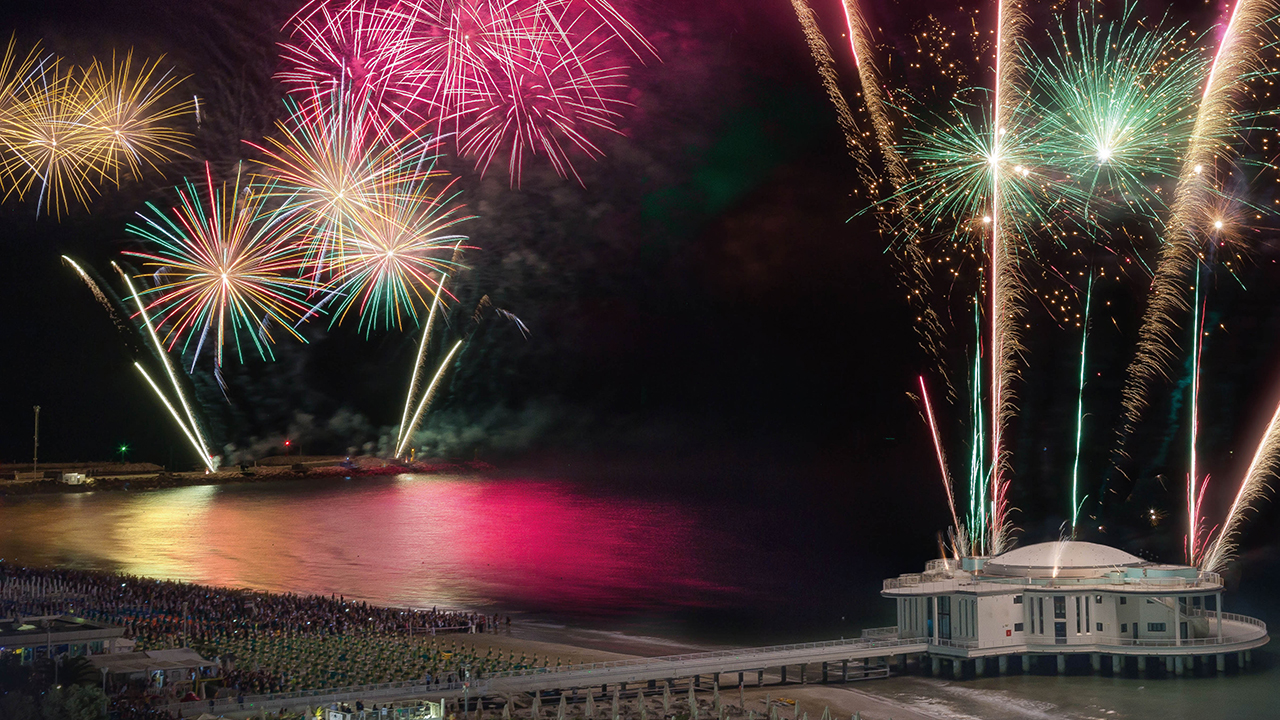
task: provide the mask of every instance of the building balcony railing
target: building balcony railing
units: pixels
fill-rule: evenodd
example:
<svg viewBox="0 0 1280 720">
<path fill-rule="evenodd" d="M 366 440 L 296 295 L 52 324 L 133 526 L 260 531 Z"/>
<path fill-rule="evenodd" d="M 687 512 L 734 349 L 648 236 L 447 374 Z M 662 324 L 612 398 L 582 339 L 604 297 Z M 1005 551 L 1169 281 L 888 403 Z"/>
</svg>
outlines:
<svg viewBox="0 0 1280 720">
<path fill-rule="evenodd" d="M 940 586 L 939 593 L 949 588 L 964 588 L 971 591 L 985 586 L 991 588 L 1014 586 L 1033 588 L 1078 589 L 1103 587 L 1112 588 L 1127 588 L 1136 590 L 1179 589 L 1220 589 L 1223 584 L 1220 574 L 1213 572 L 1199 572 L 1195 578 L 1179 577 L 1142 577 L 1108 576 L 1081 578 L 1055 578 L 1010 577 L 1006 578 L 966 574 L 959 577 L 924 577 L 929 573 L 942 569 L 951 560 L 936 560 L 930 562 L 925 574 L 907 574 L 883 580 L 883 590 L 888 591 L 930 585 Z"/>
<path fill-rule="evenodd" d="M 1258 640 L 1267 635 L 1266 624 L 1258 619 L 1232 613 L 1221 613 L 1224 633 L 1222 637 L 1189 638 L 1178 640 L 1174 638 L 1136 638 L 1090 634 L 1058 638 L 1050 636 L 1029 636 L 1022 639 L 1002 639 L 998 643 L 981 644 L 973 638 L 928 639 L 929 645 L 962 649 L 994 649 L 1010 647 L 1025 647 L 1028 651 L 1037 652 L 1053 651 L 1060 648 L 1085 647 L 1150 648 L 1157 649 L 1180 648 L 1200 648 L 1237 645 Z M 1218 612 L 1202 610 L 1189 616 L 1209 617 L 1212 621 L 1217 619 Z M 1238 625 L 1232 629 L 1224 626 L 1229 623 Z"/>
</svg>

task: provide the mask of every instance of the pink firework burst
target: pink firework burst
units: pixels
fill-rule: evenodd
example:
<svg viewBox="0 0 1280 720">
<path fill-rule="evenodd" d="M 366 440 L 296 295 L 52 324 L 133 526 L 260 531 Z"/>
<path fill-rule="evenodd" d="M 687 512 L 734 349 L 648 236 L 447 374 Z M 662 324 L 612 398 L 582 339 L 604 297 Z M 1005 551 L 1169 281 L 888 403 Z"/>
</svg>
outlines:
<svg viewBox="0 0 1280 720">
<path fill-rule="evenodd" d="M 560 176 L 580 179 L 572 163 L 574 154 L 596 160 L 602 153 L 592 138 L 600 133 L 616 133 L 622 109 L 627 54 L 642 59 L 655 50 L 619 12 L 604 0 L 406 0 L 384 7 L 371 0 L 347 0 L 342 4 L 313 3 L 292 20 L 294 42 L 285 46 L 284 59 L 289 68 L 279 77 L 297 88 L 371 87 L 388 119 L 406 128 L 417 124 L 402 122 L 406 113 L 431 118 L 438 136 L 450 135 L 458 155 L 472 159 L 483 173 L 499 158 L 505 158 L 513 184 L 519 183 L 526 157 L 545 157 Z"/>
</svg>

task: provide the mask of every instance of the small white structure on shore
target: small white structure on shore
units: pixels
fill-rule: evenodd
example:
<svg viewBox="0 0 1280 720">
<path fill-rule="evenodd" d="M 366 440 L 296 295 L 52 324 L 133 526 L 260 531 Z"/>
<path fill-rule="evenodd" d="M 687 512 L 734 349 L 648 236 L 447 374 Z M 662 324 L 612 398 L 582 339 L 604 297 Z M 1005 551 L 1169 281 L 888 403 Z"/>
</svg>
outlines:
<svg viewBox="0 0 1280 720">
<path fill-rule="evenodd" d="M 1088 654 L 1094 671 L 1100 671 L 1102 655 L 1110 655 L 1112 672 L 1121 672 L 1128 657 L 1136 658 L 1139 672 L 1147 670 L 1148 657 L 1162 657 L 1167 671 L 1179 675 L 1200 656 L 1206 670 L 1211 655 L 1215 671 L 1223 671 L 1227 652 L 1236 654 L 1238 667 L 1249 662 L 1249 651 L 1268 642 L 1265 624 L 1253 618 L 1222 612 L 1222 580 L 1219 575 L 1186 566 L 1152 563 L 1112 547 L 1087 542 L 1061 541 L 1018 548 L 998 556 L 933 560 L 923 572 L 885 580 L 882 595 L 897 602 L 898 638 L 919 638 L 927 643 L 935 674 L 946 659 L 958 673 L 964 662 L 974 661 L 973 672 L 983 674 L 987 658 L 998 658 L 1000 672 L 1006 671 L 1010 656 L 1056 656 L 1059 673 L 1065 671 L 1068 654 Z"/>
</svg>

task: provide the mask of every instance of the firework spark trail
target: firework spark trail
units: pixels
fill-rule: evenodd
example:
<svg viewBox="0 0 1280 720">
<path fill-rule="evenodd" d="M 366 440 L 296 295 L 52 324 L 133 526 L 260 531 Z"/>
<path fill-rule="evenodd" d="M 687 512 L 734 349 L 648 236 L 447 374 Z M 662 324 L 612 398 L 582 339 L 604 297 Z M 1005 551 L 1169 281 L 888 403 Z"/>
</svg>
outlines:
<svg viewBox="0 0 1280 720">
<path fill-rule="evenodd" d="M 462 338 L 457 340 L 440 364 L 431 382 L 426 389 L 410 423 L 404 431 L 401 439 L 397 446 L 394 458 L 400 458 L 418 425 L 424 412 L 434 396 L 440 380 L 449 366 L 453 358 L 466 339 Z"/>
<path fill-rule="evenodd" d="M 1073 465 L 1071 483 L 1071 536 L 1075 537 L 1077 531 L 1079 510 L 1083 502 L 1078 495 L 1078 475 L 1082 443 L 1084 414 L 1083 405 L 1083 396 L 1086 374 L 1086 353 L 1088 336 L 1092 289 L 1094 277 L 1091 271 L 1089 278 L 1082 328 L 1077 410 L 1077 423 L 1075 445 L 1075 455 Z"/>
<path fill-rule="evenodd" d="M 207 455 L 203 450 L 202 446 L 192 434 L 190 430 L 182 420 L 173 406 L 152 378 L 139 363 L 135 362 L 135 366 L 171 414 L 173 418 L 189 441 L 196 452 L 201 455 L 202 460 L 210 472 L 214 471 Z"/>
<path fill-rule="evenodd" d="M 1193 562 L 1198 544 L 1199 511 L 1198 472 L 1197 456 L 1199 381 L 1203 329 L 1201 319 L 1202 307 L 1200 303 L 1200 284 L 1197 280 L 1194 284 L 1193 319 L 1192 324 L 1193 338 L 1191 350 L 1191 384 L 1189 450 L 1189 463 L 1187 507 L 1188 511 L 1187 562 Z"/>
<path fill-rule="evenodd" d="M 1236 543 L 1240 525 L 1249 511 L 1253 510 L 1256 503 L 1266 497 L 1270 489 L 1270 480 L 1280 465 L 1280 406 L 1278 406 L 1269 423 L 1218 535 L 1211 541 L 1202 557 L 1200 568 L 1206 571 L 1221 572 L 1234 557 L 1238 548 Z"/>
<path fill-rule="evenodd" d="M 122 330 L 126 328 L 114 306 L 93 278 L 77 263 L 66 255 L 61 255 L 62 260 L 74 270 L 88 287 L 95 298 L 108 312 L 116 326 Z"/>
<path fill-rule="evenodd" d="M 839 87 L 838 76 L 829 46 L 817 25 L 817 21 L 812 9 L 802 0 L 790 0 L 802 28 L 825 90 L 837 113 L 837 118 L 844 135 L 848 151 L 864 173 L 864 180 L 873 197 L 877 194 L 875 189 L 879 182 L 879 174 L 871 163 L 866 148 L 858 142 L 858 136 L 862 134 L 857 125 L 847 101 Z"/>
<path fill-rule="evenodd" d="M 405 428 L 416 392 L 426 351 L 430 340 L 431 333 L 440 299 L 448 275 L 443 275 L 440 279 L 430 309 L 416 357 L 406 398 L 405 405 L 399 427 L 399 433 L 397 437 L 397 447 L 405 436 Z"/>
<path fill-rule="evenodd" d="M 1215 163 L 1230 151 L 1227 140 L 1236 121 L 1236 99 L 1240 80 L 1256 65 L 1262 44 L 1256 34 L 1267 19 L 1276 13 L 1276 0 L 1237 0 L 1211 66 L 1167 222 L 1155 272 L 1150 286 L 1149 301 L 1141 322 L 1136 352 L 1127 369 L 1122 394 L 1124 411 L 1114 456 L 1124 457 L 1126 440 L 1135 428 L 1146 405 L 1150 384 L 1168 375 L 1168 364 L 1174 353 L 1175 315 L 1188 309 L 1183 280 L 1197 263 L 1198 233 L 1215 180 Z"/>
<path fill-rule="evenodd" d="M 863 97 L 886 169 L 892 192 L 891 202 L 894 214 L 910 223 L 912 217 L 898 193 L 909 183 L 911 177 L 905 161 L 897 149 L 887 103 L 871 45 L 868 27 L 857 0 L 844 0 L 843 7 L 850 47 L 856 66 Z M 939 338 L 943 336 L 943 327 L 937 312 L 927 301 L 927 258 L 919 244 L 918 225 L 910 224 L 906 235 L 891 246 L 900 267 L 900 280 L 907 289 L 909 300 L 916 309 L 918 319 L 915 329 L 921 345 L 930 355 L 950 394 L 954 395 L 955 391 Z M 878 195 L 879 173 L 868 167 L 862 176 L 873 198 Z M 881 212 L 878 217 L 882 232 L 891 233 L 888 216 Z M 797 6 L 801 0 L 792 0 Z"/>
<path fill-rule="evenodd" d="M 969 497 L 970 501 L 969 516 L 970 547 L 983 547 L 987 524 L 987 503 L 986 499 L 987 477 L 985 453 L 986 439 L 984 434 L 985 422 L 983 414 L 982 383 L 982 338 L 981 303 L 975 295 L 973 306 L 974 314 L 974 346 L 970 403 L 972 412 L 971 425 L 972 429 L 969 484 Z"/>
<path fill-rule="evenodd" d="M 958 518 L 953 483 L 947 467 L 944 449 L 940 438 L 924 378 L 919 375 L 918 380 L 926 418 L 930 431 L 950 512 L 953 519 L 953 539 L 957 558 L 968 555 L 963 528 Z"/>
<path fill-rule="evenodd" d="M 134 301 L 143 320 L 149 336 L 160 358 L 178 399 L 190 423 L 191 430 L 202 453 L 202 461 L 210 472 L 214 472 L 209 451 L 193 412 L 182 391 L 168 354 L 160 341 L 147 313 L 145 307 L 130 278 L 113 260 L 112 265 L 122 277 Z"/>
<path fill-rule="evenodd" d="M 1004 428 L 1014 412 L 1014 397 L 1010 384 L 1017 374 L 1016 354 L 1021 349 L 1015 326 L 1020 312 L 1021 288 L 1013 255 L 1012 239 L 1003 228 L 1004 209 L 1000 192 L 1000 165 L 1003 136 L 1010 123 L 1017 78 L 1016 67 L 1012 63 L 1017 52 L 1023 16 L 1016 8 L 1006 7 L 1006 0 L 997 0 L 997 21 L 992 138 L 992 190 L 989 281 L 991 337 L 991 504 L 990 545 L 985 550 L 997 556 L 1011 543 L 1007 493 L 1010 480 L 1005 473 L 1008 452 L 1003 443 Z"/>
</svg>

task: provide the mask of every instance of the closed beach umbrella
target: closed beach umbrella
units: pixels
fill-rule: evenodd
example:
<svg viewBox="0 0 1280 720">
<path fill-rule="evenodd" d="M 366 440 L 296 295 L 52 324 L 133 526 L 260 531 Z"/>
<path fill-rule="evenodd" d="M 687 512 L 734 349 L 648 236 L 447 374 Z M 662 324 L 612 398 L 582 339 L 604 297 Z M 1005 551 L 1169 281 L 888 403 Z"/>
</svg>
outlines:
<svg viewBox="0 0 1280 720">
<path fill-rule="evenodd" d="M 557 710 L 557 720 L 566 720 L 567 703 L 565 695 L 561 694 Z"/>
<path fill-rule="evenodd" d="M 511 720 L 511 702 L 509 698 L 503 709 L 502 714 L 502 720 Z"/>
<path fill-rule="evenodd" d="M 540 692 L 535 691 L 531 707 L 531 711 L 532 717 L 536 720 L 541 717 L 541 707 Z"/>
<path fill-rule="evenodd" d="M 612 698 L 611 717 L 612 720 L 618 720 L 619 716 L 619 707 L 620 703 L 619 688 L 616 684 L 615 687 Z"/>
<path fill-rule="evenodd" d="M 586 703 L 585 716 L 588 720 L 592 720 L 595 715 L 595 706 L 593 693 L 589 691 L 587 694 L 587 699 Z"/>
<path fill-rule="evenodd" d="M 698 720 L 698 709 L 694 684 L 691 682 L 689 687 L 688 700 L 690 719 L 693 720 Z"/>
<path fill-rule="evenodd" d="M 670 715 L 670 705 L 671 703 L 670 684 L 664 684 L 663 699 L 663 707 L 664 717 Z"/>
<path fill-rule="evenodd" d="M 647 704 L 644 697 L 643 693 L 638 694 L 639 714 L 640 720 L 648 720 Z"/>
</svg>

